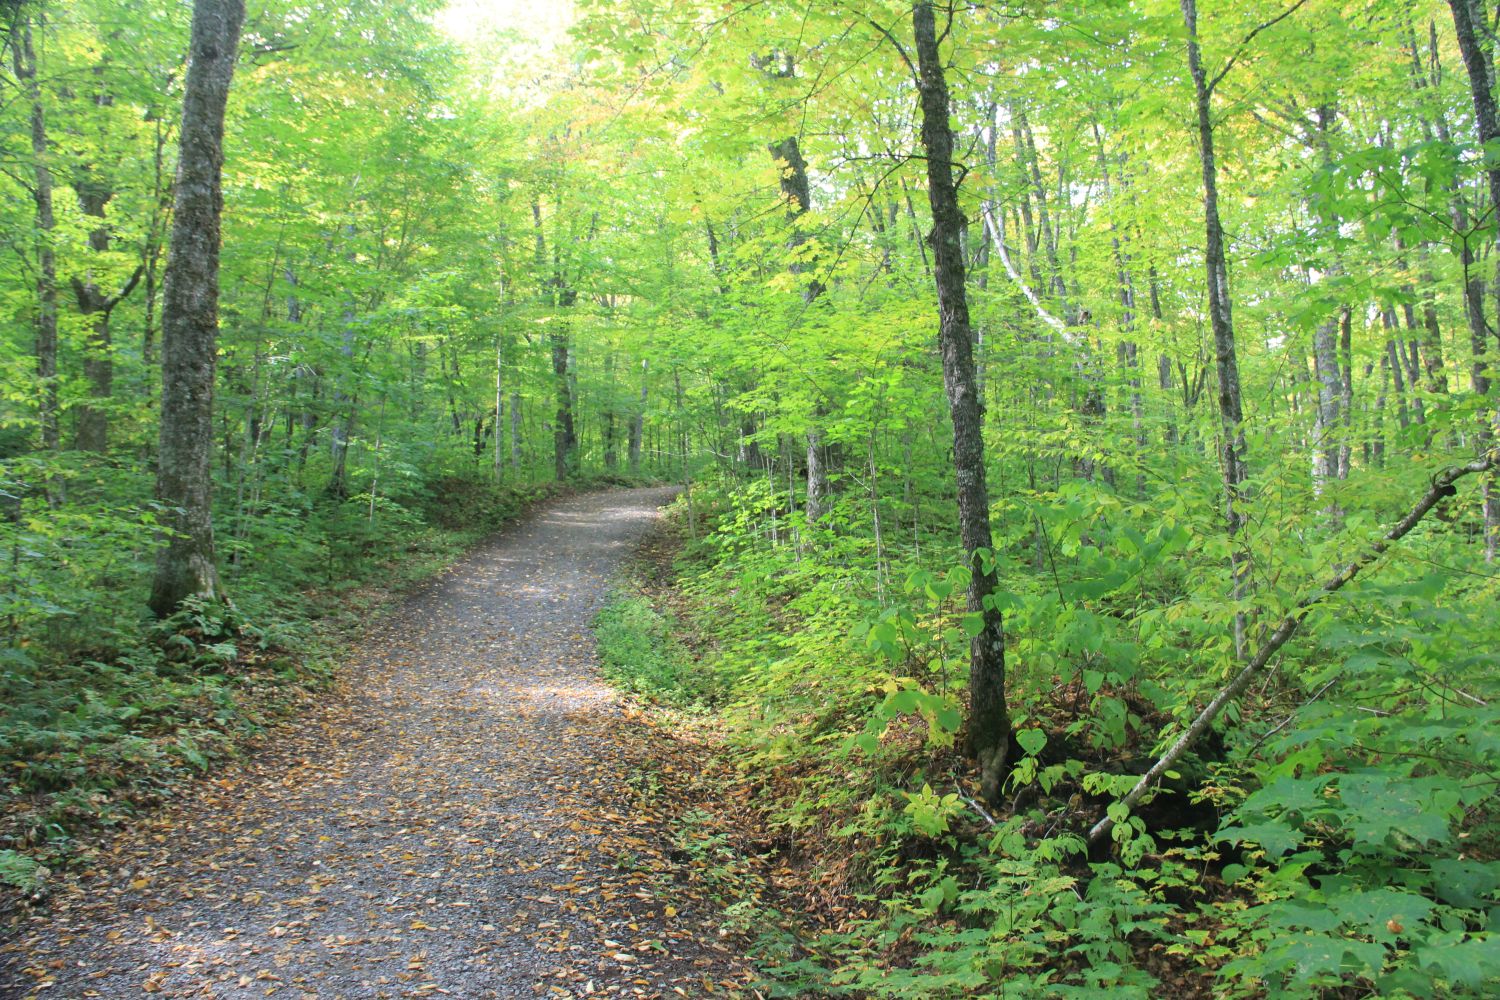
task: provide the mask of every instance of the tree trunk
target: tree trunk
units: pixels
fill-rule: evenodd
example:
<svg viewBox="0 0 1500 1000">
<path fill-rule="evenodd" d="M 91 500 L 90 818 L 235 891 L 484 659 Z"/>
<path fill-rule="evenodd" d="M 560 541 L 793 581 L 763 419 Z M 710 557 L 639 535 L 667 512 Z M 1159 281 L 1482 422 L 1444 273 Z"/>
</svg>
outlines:
<svg viewBox="0 0 1500 1000">
<path fill-rule="evenodd" d="M 244 12 L 244 0 L 195 0 L 175 188 L 175 209 L 163 290 L 162 345 L 163 384 L 156 498 L 163 504 L 163 523 L 169 533 L 158 555 L 149 605 L 158 616 L 170 615 L 187 597 L 214 599 L 222 595 L 214 560 L 211 459 L 213 446 L 212 401 L 216 358 L 224 116 Z"/>
<path fill-rule="evenodd" d="M 775 161 L 782 165 L 780 187 L 790 231 L 787 242 L 788 250 L 794 253 L 808 240 L 800 225 L 800 219 L 810 210 L 810 187 L 806 162 L 800 151 L 799 139 L 794 134 L 771 146 L 770 151 Z M 820 401 L 814 410 L 813 421 L 806 434 L 807 478 L 806 514 L 808 523 L 816 523 L 826 511 L 825 499 L 830 491 L 822 422 L 827 414 L 825 405 Z M 815 278 L 811 278 L 803 288 L 803 301 L 810 304 L 823 292 L 823 285 Z M 809 265 L 794 256 L 788 268 L 792 274 L 802 274 L 810 270 Z M 772 75 L 787 77 L 793 76 L 792 62 L 788 61 Z"/>
<path fill-rule="evenodd" d="M 1313 357 L 1316 376 L 1317 404 L 1315 412 L 1314 449 L 1312 479 L 1315 494 L 1321 496 L 1329 480 L 1341 478 L 1339 453 L 1343 422 L 1342 408 L 1342 382 L 1337 353 L 1337 338 L 1340 316 L 1332 316 L 1316 327 L 1313 340 Z"/>
<path fill-rule="evenodd" d="M 615 372 L 616 358 L 612 350 L 606 355 L 605 368 L 608 386 L 603 416 L 604 432 L 604 464 L 607 469 L 614 471 L 618 466 L 617 443 L 617 416 L 615 402 L 617 398 Z"/>
<path fill-rule="evenodd" d="M 565 328 L 551 333 L 551 345 L 556 405 L 556 413 L 554 427 L 554 453 L 555 475 L 559 481 L 569 477 L 574 470 L 577 439 L 574 428 L 572 387 L 569 378 L 569 338 Z"/>
<path fill-rule="evenodd" d="M 1198 39 L 1196 0 L 1180 0 L 1187 32 L 1187 57 L 1194 84 L 1202 179 L 1205 226 L 1205 264 L 1210 321 L 1215 348 L 1220 426 L 1220 456 L 1223 473 L 1226 528 L 1231 541 L 1232 595 L 1237 602 L 1245 599 L 1249 588 L 1249 557 L 1240 535 L 1244 520 L 1240 508 L 1244 483 L 1248 476 L 1241 395 L 1222 225 L 1218 208 L 1217 171 L 1211 110 L 1212 89 L 1204 68 Z M 1243 612 L 1236 612 L 1233 631 L 1237 658 L 1247 656 L 1246 618 Z"/>
<path fill-rule="evenodd" d="M 112 310 L 132 292 L 142 276 L 145 266 L 144 261 L 120 290 L 112 294 L 106 293 L 92 263 L 82 277 L 74 276 L 71 282 L 79 312 L 86 318 L 89 332 L 83 360 L 84 375 L 89 388 L 89 400 L 78 409 L 76 446 L 79 450 L 103 453 L 108 446 L 108 415 L 105 407 L 113 394 L 113 351 L 110 324 Z M 96 223 L 87 236 L 91 260 L 101 262 L 110 249 L 111 235 L 106 218 L 107 208 L 115 193 L 108 166 L 83 162 L 76 168 L 73 183 L 81 212 Z M 114 101 L 101 82 L 105 68 L 102 63 L 94 66 L 94 76 L 99 88 L 90 99 L 97 107 L 110 107 Z"/>
<path fill-rule="evenodd" d="M 997 575 L 988 557 L 992 542 L 983 435 L 983 416 L 972 351 L 972 335 L 966 295 L 962 238 L 964 222 L 953 177 L 953 137 L 949 119 L 950 104 L 931 2 L 916 3 L 913 13 L 915 44 L 918 57 L 922 145 L 925 153 L 933 227 L 934 273 L 940 312 L 939 344 L 954 436 L 954 460 L 960 519 L 960 536 L 972 571 L 968 591 L 968 611 L 980 616 L 981 628 L 971 641 L 970 700 L 967 728 L 968 751 L 980 764 L 982 794 L 990 803 L 998 803 L 1008 764 L 1011 729 L 1005 690 L 1005 640 L 1001 610 L 992 604 Z"/>
<path fill-rule="evenodd" d="M 327 492 L 336 499 L 343 500 L 349 496 L 347 470 L 350 446 L 358 413 L 358 394 L 345 392 L 342 381 L 337 383 L 334 400 L 335 415 L 330 438 L 330 461 L 331 469 Z M 340 353 L 344 360 L 344 379 L 350 379 L 355 371 L 356 325 L 358 306 L 351 292 L 343 307 L 341 317 L 342 327 Z M 353 244 L 358 231 L 352 222 L 343 227 L 347 246 L 345 260 L 351 268 L 357 266 L 358 256 Z M 461 433 L 459 416 L 454 409 L 453 420 L 455 433 Z M 456 348 L 454 380 L 458 379 Z M 452 398 L 452 383 L 450 383 L 450 406 Z"/>
<path fill-rule="evenodd" d="M 36 234 L 36 270 L 37 308 L 34 321 L 36 366 L 40 396 L 38 410 L 42 450 L 55 453 L 60 448 L 60 404 L 57 380 L 57 356 L 58 346 L 56 265 L 52 241 L 55 219 L 53 204 L 53 181 L 50 167 L 45 112 L 37 71 L 37 59 L 32 37 L 32 23 L 24 7 L 16 16 L 12 33 L 13 66 L 17 80 L 30 103 L 30 142 L 33 159 L 33 197 Z M 49 505 L 55 506 L 59 500 L 55 488 L 49 485 L 48 492 Z M 38 11 L 36 22 L 40 27 L 42 15 Z"/>
<path fill-rule="evenodd" d="M 1495 152 L 1495 144 L 1500 138 L 1500 127 L 1494 93 L 1494 70 L 1491 58 L 1480 45 L 1475 24 L 1485 25 L 1485 11 L 1472 0 L 1449 0 L 1460 49 L 1470 82 L 1478 138 L 1485 151 L 1484 159 L 1492 212 L 1500 210 L 1500 155 Z M 1486 561 L 1493 563 L 1500 548 L 1500 487 L 1492 469 L 1483 479 L 1484 547 Z M 1487 395 L 1490 385 L 1486 328 L 1482 313 L 1475 331 L 1472 380 L 1476 394 Z M 1477 436 L 1482 448 L 1488 448 L 1497 428 L 1485 423 Z M 1497 301 L 1500 302 L 1500 273 L 1493 283 Z M 1496 267 L 1500 269 L 1500 253 L 1496 254 Z M 1500 425 L 1500 411 L 1493 419 Z"/>
<path fill-rule="evenodd" d="M 814 415 L 815 424 L 806 432 L 806 518 L 809 524 L 818 522 L 826 512 L 825 499 L 829 491 L 827 469 L 824 459 L 824 445 L 822 428 L 817 422 L 826 415 L 820 406 Z"/>
<path fill-rule="evenodd" d="M 562 481 L 575 472 L 577 443 L 574 421 L 574 393 L 569 371 L 570 331 L 562 316 L 554 315 L 551 320 L 550 342 L 554 380 L 555 420 L 553 425 L 555 478 Z M 546 283 L 551 292 L 551 306 L 558 311 L 571 308 L 576 302 L 578 292 L 570 287 L 563 271 L 560 249 L 555 239 L 553 249 L 552 274 Z M 539 270 L 546 266 L 546 243 L 540 199 L 533 199 L 532 210 L 534 225 L 536 262 Z"/>
<path fill-rule="evenodd" d="M 168 221 L 172 198 L 170 188 L 164 178 L 164 167 L 166 138 L 160 115 L 152 111 L 152 119 L 155 130 L 153 160 L 153 206 L 144 251 L 145 266 L 144 307 L 142 342 L 142 362 L 149 367 L 154 364 L 156 330 L 155 317 L 163 231 Z"/>
<path fill-rule="evenodd" d="M 642 380 L 639 399 L 639 407 L 633 415 L 630 424 L 628 442 L 628 456 L 629 468 L 632 474 L 639 473 L 641 457 L 644 416 L 648 399 L 648 379 L 649 369 L 647 360 L 642 360 Z"/>
<path fill-rule="evenodd" d="M 493 473 L 496 484 L 503 480 L 504 470 L 503 424 L 504 410 L 504 347 L 503 336 L 497 336 L 496 345 L 496 361 L 495 404 L 493 434 Z"/>
<path fill-rule="evenodd" d="M 522 466 L 523 452 L 523 435 L 520 393 L 513 390 L 511 394 L 511 415 L 510 419 L 511 437 L 511 457 L 513 469 L 519 472 Z"/>
</svg>

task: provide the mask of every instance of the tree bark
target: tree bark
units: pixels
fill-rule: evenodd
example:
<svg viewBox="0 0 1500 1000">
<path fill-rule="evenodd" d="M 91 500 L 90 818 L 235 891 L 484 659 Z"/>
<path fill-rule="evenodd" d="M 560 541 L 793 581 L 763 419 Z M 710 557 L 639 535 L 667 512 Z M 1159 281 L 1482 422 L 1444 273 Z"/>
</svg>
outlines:
<svg viewBox="0 0 1500 1000">
<path fill-rule="evenodd" d="M 38 75 L 37 58 L 32 35 L 32 21 L 23 7 L 13 24 L 12 43 L 13 66 L 17 80 L 30 103 L 29 126 L 32 157 L 34 221 L 36 232 L 36 274 L 37 308 L 34 321 L 36 368 L 40 396 L 38 410 L 42 449 L 50 454 L 60 448 L 60 403 L 57 379 L 57 355 L 58 347 L 56 263 L 52 242 L 55 219 L 53 200 L 53 180 L 50 167 L 45 112 Z M 59 500 L 55 488 L 48 486 L 49 505 L 55 506 Z M 36 22 L 40 27 L 42 14 L 36 13 Z"/>
<path fill-rule="evenodd" d="M 982 796 L 995 804 L 1008 771 L 1011 727 L 1006 696 L 1005 641 L 1002 612 L 992 603 L 998 580 L 989 554 L 993 543 L 986 476 L 982 405 L 978 392 L 965 283 L 966 277 L 962 245 L 964 225 L 953 175 L 953 136 L 949 120 L 950 99 L 940 54 L 932 3 L 916 2 L 913 12 L 915 45 L 918 61 L 922 145 L 926 156 L 929 198 L 933 221 L 934 274 L 940 313 L 939 344 L 954 436 L 954 462 L 962 541 L 971 573 L 967 596 L 968 612 L 979 615 L 982 627 L 971 640 L 967 747 L 980 766 Z"/>
<path fill-rule="evenodd" d="M 780 186 L 791 230 L 788 240 L 788 249 L 794 252 L 806 242 L 807 237 L 800 227 L 799 220 L 810 208 L 810 185 L 797 136 L 790 136 L 771 147 L 772 157 L 783 165 Z M 826 502 L 830 489 L 822 421 L 827 417 L 826 406 L 820 402 L 815 409 L 812 425 L 806 433 L 806 463 L 807 471 L 806 518 L 809 523 L 817 523 L 826 511 Z M 812 277 L 802 291 L 803 303 L 812 303 L 823 291 L 822 284 Z M 794 259 L 788 267 L 792 274 L 803 274 L 809 269 L 806 263 Z"/>
<path fill-rule="evenodd" d="M 648 381 L 649 369 L 647 360 L 642 360 L 642 379 L 638 407 L 630 422 L 628 436 L 628 458 L 629 468 L 632 474 L 640 473 L 644 416 L 648 399 Z"/>
<path fill-rule="evenodd" d="M 521 405 L 521 394 L 513 389 L 511 395 L 511 414 L 510 418 L 511 438 L 511 455 L 512 467 L 517 473 L 521 470 L 523 458 L 523 435 Z"/>
<path fill-rule="evenodd" d="M 560 315 L 553 315 L 549 338 L 554 379 L 555 419 L 553 424 L 555 477 L 561 482 L 576 471 L 577 437 L 574 422 L 574 391 L 569 371 L 570 331 L 567 323 Z M 552 250 L 552 273 L 546 283 L 551 292 L 553 310 L 571 309 L 577 298 L 577 291 L 570 287 L 563 270 L 560 248 L 555 238 Z M 537 267 L 539 272 L 546 264 L 546 243 L 540 199 L 532 202 Z"/>
<path fill-rule="evenodd" d="M 497 335 L 496 348 L 495 407 L 493 438 L 493 473 L 496 483 L 501 483 L 504 475 L 504 436 L 502 432 L 504 413 L 504 344 L 503 335 Z"/>
<path fill-rule="evenodd" d="M 574 470 L 577 441 L 573 417 L 573 398 L 572 387 L 569 377 L 569 336 L 565 328 L 551 333 L 551 346 L 556 402 L 556 411 L 554 429 L 554 454 L 555 476 L 559 481 L 568 478 Z"/>
<path fill-rule="evenodd" d="M 1199 137 L 1205 225 L 1205 264 L 1210 321 L 1215 349 L 1220 425 L 1220 456 L 1223 475 L 1226 528 L 1231 544 L 1232 595 L 1237 602 L 1245 599 L 1249 588 L 1249 556 L 1240 534 L 1245 520 L 1240 510 L 1244 483 L 1248 476 L 1241 393 L 1223 233 L 1218 206 L 1217 171 L 1211 105 L 1213 91 L 1204 68 L 1198 39 L 1196 0 L 1180 0 L 1187 32 L 1187 58 L 1194 85 L 1196 114 Z M 1247 656 L 1246 618 L 1242 610 L 1234 616 L 1234 641 L 1237 658 Z"/>
<path fill-rule="evenodd" d="M 163 505 L 167 536 L 158 556 L 149 605 L 158 616 L 170 615 L 188 597 L 218 598 L 222 595 L 214 559 L 211 464 L 213 444 L 212 405 L 217 339 L 224 116 L 244 12 L 244 0 L 195 0 L 175 188 L 175 208 L 163 292 L 161 421 L 156 496 Z"/>
<path fill-rule="evenodd" d="M 1470 82 L 1478 138 L 1484 149 L 1484 160 L 1492 213 L 1500 210 L 1500 149 L 1495 148 L 1500 136 L 1500 122 L 1494 94 L 1494 71 L 1492 57 L 1482 48 L 1475 25 L 1485 25 L 1484 7 L 1471 0 L 1449 0 L 1460 49 Z M 1494 563 L 1500 548 L 1500 487 L 1492 471 L 1483 480 L 1484 546 L 1486 562 Z M 1479 304 L 1480 314 L 1473 341 L 1472 383 L 1475 393 L 1488 394 L 1490 386 L 1486 324 Z M 1488 447 L 1499 427 L 1484 425 L 1478 435 L 1482 447 Z M 1496 300 L 1500 305 L 1500 270 L 1493 284 Z M 1496 268 L 1500 269 L 1500 253 L 1496 253 Z M 1495 421 L 1500 425 L 1500 412 L 1496 412 Z M 1500 252 L 1500 238 L 1496 249 Z"/>
<path fill-rule="evenodd" d="M 1329 480 L 1344 478 L 1340 474 L 1340 450 L 1343 423 L 1342 404 L 1342 381 L 1337 352 L 1337 339 L 1342 310 L 1339 315 L 1331 316 L 1316 328 L 1313 339 L 1313 356 L 1317 387 L 1317 404 L 1315 411 L 1314 449 L 1312 477 L 1315 495 L 1322 496 Z"/>
<path fill-rule="evenodd" d="M 774 161 L 781 165 L 780 189 L 790 230 L 787 242 L 788 250 L 794 253 L 807 242 L 807 236 L 800 226 L 800 220 L 810 209 L 810 184 L 798 137 L 793 134 L 772 145 L 770 151 Z M 818 522 L 826 511 L 826 499 L 830 491 L 827 458 L 822 422 L 827 414 L 825 405 L 821 400 L 815 408 L 812 424 L 806 433 L 806 466 L 807 470 L 806 519 L 810 524 Z M 794 75 L 793 61 L 787 57 L 773 70 L 764 62 L 761 67 L 775 77 L 788 78 Z M 802 292 L 803 301 L 810 304 L 823 292 L 823 285 L 815 277 L 809 279 Z M 790 273 L 800 275 L 810 270 L 809 265 L 799 259 L 793 259 L 789 266 Z"/>
<path fill-rule="evenodd" d="M 604 428 L 603 438 L 605 467 L 612 471 L 618 467 L 617 440 L 617 417 L 615 401 L 617 397 L 617 390 L 615 374 L 616 356 L 612 349 L 606 354 L 605 367 L 607 386 L 604 412 L 602 416 Z"/>
<path fill-rule="evenodd" d="M 144 273 L 145 261 L 113 295 L 105 291 L 99 276 L 91 264 L 82 277 L 74 276 L 71 282 L 78 310 L 87 320 L 89 332 L 83 362 L 84 375 L 89 388 L 89 400 L 78 409 L 76 445 L 79 450 L 101 453 L 107 451 L 109 422 L 106 407 L 113 394 L 113 349 L 110 323 L 113 309 L 132 292 Z M 108 206 L 115 194 L 108 166 L 82 162 L 75 170 L 73 184 L 81 212 L 95 222 L 87 237 L 92 259 L 100 261 L 110 248 L 111 232 L 106 218 Z M 101 63 L 94 67 L 94 76 L 99 88 L 90 99 L 99 108 L 113 105 L 112 97 L 102 83 L 105 66 Z"/>
</svg>

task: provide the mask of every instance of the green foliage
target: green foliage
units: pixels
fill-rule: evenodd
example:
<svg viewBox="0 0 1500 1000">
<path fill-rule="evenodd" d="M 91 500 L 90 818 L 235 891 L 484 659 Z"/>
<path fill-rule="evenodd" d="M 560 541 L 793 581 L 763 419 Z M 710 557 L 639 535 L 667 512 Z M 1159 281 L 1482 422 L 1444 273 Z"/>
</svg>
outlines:
<svg viewBox="0 0 1500 1000">
<path fill-rule="evenodd" d="M 773 826 L 835 845 L 850 892 L 877 913 L 852 928 L 803 935 L 802 953 L 774 950 L 779 995 L 970 996 L 1001 989 L 1016 996 L 1162 995 L 1162 978 L 1209 983 L 1231 995 L 1309 996 L 1346 987 L 1410 996 L 1482 994 L 1492 985 L 1493 914 L 1497 909 L 1493 791 L 1499 779 L 1489 621 L 1464 612 L 1494 587 L 1481 577 L 1382 574 L 1364 586 L 1357 601 L 1328 608 L 1251 709 L 1257 722 L 1217 736 L 1178 764 L 1154 799 L 1134 814 L 1115 803 L 1150 756 L 1173 739 L 1178 722 L 1224 675 L 1203 665 L 1204 638 L 1229 624 L 1234 605 L 1201 596 L 1222 551 L 1200 544 L 1188 511 L 1170 516 L 1086 483 L 1027 500 L 1028 517 L 996 547 L 1010 634 L 1018 761 L 1008 787 L 1017 807 L 991 827 L 976 811 L 954 758 L 968 638 L 963 569 L 934 572 L 946 560 L 933 540 L 921 555 L 892 542 L 881 565 L 857 540 L 874 526 L 847 497 L 834 509 L 840 537 L 774 544 L 765 529 L 770 500 L 762 483 L 699 482 L 694 501 L 705 532 L 680 558 L 681 628 L 694 633 L 695 669 L 723 684 L 735 760 L 768 774 L 760 804 Z M 1086 860 L 1081 832 L 1107 809 L 1117 820 L 1109 861 Z M 1439 535 L 1421 543 L 1424 557 L 1443 564 L 1459 540 Z M 1310 554 L 1292 565 L 1316 580 L 1320 563 Z"/>
<path fill-rule="evenodd" d="M 42 888 L 48 870 L 32 857 L 10 849 L 0 849 L 0 885 L 8 886 L 25 894 L 32 894 Z"/>
<path fill-rule="evenodd" d="M 594 624 L 601 666 L 606 677 L 626 690 L 643 698 L 681 708 L 710 709 L 723 697 L 723 689 L 717 678 L 702 670 L 699 662 L 686 651 L 674 636 L 672 619 L 656 610 L 644 596 L 623 594 L 614 597 L 599 614 Z"/>
</svg>

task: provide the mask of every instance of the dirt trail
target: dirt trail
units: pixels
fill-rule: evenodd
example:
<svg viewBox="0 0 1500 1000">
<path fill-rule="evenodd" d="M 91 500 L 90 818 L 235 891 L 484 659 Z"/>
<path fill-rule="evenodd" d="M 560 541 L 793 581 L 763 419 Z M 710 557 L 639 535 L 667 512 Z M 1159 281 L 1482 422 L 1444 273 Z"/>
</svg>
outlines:
<svg viewBox="0 0 1500 1000">
<path fill-rule="evenodd" d="M 353 691 L 287 739 L 130 830 L 101 860 L 108 869 L 86 877 L 0 951 L 0 997 L 332 997 L 731 996 L 745 966 L 719 938 L 711 907 L 663 897 L 660 872 L 636 859 L 662 857 L 664 832 L 629 811 L 623 792 L 644 764 L 617 736 L 621 705 L 596 675 L 590 624 L 614 573 L 671 492 L 632 490 L 572 497 L 549 504 L 464 560 L 372 627 L 349 665 Z"/>
</svg>

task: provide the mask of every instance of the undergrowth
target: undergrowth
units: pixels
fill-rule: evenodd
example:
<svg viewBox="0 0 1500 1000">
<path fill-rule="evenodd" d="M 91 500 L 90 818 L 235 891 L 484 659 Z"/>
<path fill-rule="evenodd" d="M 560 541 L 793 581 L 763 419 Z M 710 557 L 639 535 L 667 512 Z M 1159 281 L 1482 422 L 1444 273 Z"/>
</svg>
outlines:
<svg viewBox="0 0 1500 1000">
<path fill-rule="evenodd" d="M 1298 648 L 1133 814 L 1113 804 L 1223 678 L 1224 607 L 1197 595 L 1205 537 L 1187 517 L 1126 507 L 1105 490 L 1075 486 L 1035 504 L 999 554 L 1012 651 L 1017 763 L 1002 804 L 981 804 L 960 748 L 967 642 L 961 559 L 936 540 L 877 562 L 847 502 L 829 525 L 810 528 L 782 510 L 776 537 L 756 527 L 777 501 L 762 484 L 708 483 L 695 487 L 694 538 L 683 540 L 672 585 L 621 596 L 600 620 L 605 670 L 627 689 L 666 706 L 713 705 L 702 721 L 753 797 L 759 843 L 775 843 L 783 897 L 796 897 L 805 925 L 792 944 L 778 928 L 762 940 L 766 996 L 947 997 L 1223 996 L 1228 997 L 1481 996 L 1500 986 L 1500 871 L 1495 790 L 1500 786 L 1500 728 L 1490 618 L 1466 612 L 1496 594 L 1482 578 L 1386 575 L 1363 584 L 1358 601 L 1322 610 Z M 1083 835 L 1108 810 L 1118 823 L 1111 842 L 1090 849 Z M 1034 524 L 1052 551 L 1037 573 Z M 1423 555 L 1450 559 L 1437 535 Z"/>
</svg>

